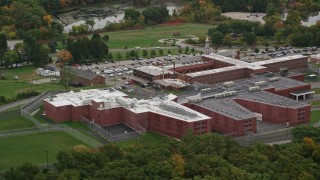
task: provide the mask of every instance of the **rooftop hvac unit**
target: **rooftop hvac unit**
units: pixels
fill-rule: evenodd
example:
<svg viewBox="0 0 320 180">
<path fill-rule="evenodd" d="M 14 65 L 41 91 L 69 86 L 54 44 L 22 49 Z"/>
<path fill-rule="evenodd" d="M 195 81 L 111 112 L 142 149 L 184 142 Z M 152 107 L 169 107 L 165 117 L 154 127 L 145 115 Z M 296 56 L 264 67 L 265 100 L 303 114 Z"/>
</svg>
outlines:
<svg viewBox="0 0 320 180">
<path fill-rule="evenodd" d="M 218 99 L 221 98 L 231 96 L 236 94 L 236 91 L 226 91 L 228 92 L 219 93 L 214 95 L 214 98 Z"/>
<path fill-rule="evenodd" d="M 268 81 L 271 82 L 278 81 L 280 79 L 277 77 L 273 77 L 275 78 L 269 78 Z"/>
<path fill-rule="evenodd" d="M 201 89 L 201 92 L 204 93 L 208 92 L 212 89 L 210 88 L 204 88 L 206 89 Z"/>
<path fill-rule="evenodd" d="M 259 82 L 254 82 L 255 87 L 256 86 L 260 86 L 265 85 L 268 83 L 265 81 L 257 81 Z"/>
<path fill-rule="evenodd" d="M 223 86 L 228 87 L 234 86 L 234 82 L 230 81 L 229 82 L 225 82 L 224 81 Z"/>
<path fill-rule="evenodd" d="M 260 91 L 260 87 L 258 86 L 252 86 L 254 87 L 249 87 L 249 91 L 252 92 Z"/>
</svg>

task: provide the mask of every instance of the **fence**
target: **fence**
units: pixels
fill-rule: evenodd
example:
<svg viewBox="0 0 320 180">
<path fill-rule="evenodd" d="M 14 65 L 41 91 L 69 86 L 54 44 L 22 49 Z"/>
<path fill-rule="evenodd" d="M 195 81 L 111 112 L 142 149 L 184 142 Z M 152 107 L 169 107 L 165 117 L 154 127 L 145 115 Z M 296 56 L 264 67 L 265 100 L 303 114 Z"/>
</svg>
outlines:
<svg viewBox="0 0 320 180">
<path fill-rule="evenodd" d="M 10 111 L 2 112 L 0 114 L 0 121 L 3 120 L 11 119 L 20 117 L 20 110 L 14 110 Z"/>
<path fill-rule="evenodd" d="M 109 132 L 108 130 L 97 124 L 92 122 L 87 119 L 83 117 L 81 117 L 81 122 L 88 127 L 104 138 L 105 138 L 113 142 L 123 141 L 125 140 L 134 138 L 139 136 L 140 135 L 139 133 L 135 131 L 123 134 L 118 134 L 116 135 Z"/>
<path fill-rule="evenodd" d="M 249 135 L 247 136 L 234 138 L 235 141 L 242 145 L 249 145 L 255 142 L 266 143 L 278 142 L 282 141 L 291 140 L 292 138 L 293 137 L 291 132 L 292 128 L 285 128 L 287 129 L 282 129 L 277 131 L 269 132 L 271 133 L 259 134 Z"/>
</svg>

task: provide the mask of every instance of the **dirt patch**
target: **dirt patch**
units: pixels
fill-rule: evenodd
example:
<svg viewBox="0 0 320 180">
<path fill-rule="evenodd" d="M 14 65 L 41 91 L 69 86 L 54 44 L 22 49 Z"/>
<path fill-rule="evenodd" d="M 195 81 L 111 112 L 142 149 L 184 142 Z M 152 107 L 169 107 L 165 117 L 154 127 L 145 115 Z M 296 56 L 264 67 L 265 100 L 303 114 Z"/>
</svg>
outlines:
<svg viewBox="0 0 320 180">
<path fill-rule="evenodd" d="M 173 26 L 182 25 L 186 23 L 186 20 L 180 19 L 176 19 L 178 20 L 173 20 L 165 22 L 161 24 L 158 25 L 160 26 Z"/>
</svg>

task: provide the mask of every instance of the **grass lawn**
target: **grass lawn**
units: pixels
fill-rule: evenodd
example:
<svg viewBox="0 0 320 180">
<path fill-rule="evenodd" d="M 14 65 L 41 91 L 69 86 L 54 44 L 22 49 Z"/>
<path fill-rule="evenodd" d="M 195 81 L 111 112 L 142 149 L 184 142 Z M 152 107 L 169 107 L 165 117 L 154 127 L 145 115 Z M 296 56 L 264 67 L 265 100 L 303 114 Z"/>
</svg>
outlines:
<svg viewBox="0 0 320 180">
<path fill-rule="evenodd" d="M 320 121 L 320 111 L 311 111 L 311 123 L 315 123 L 319 121 Z"/>
<path fill-rule="evenodd" d="M 0 120 L 0 131 L 5 130 L 11 130 L 25 128 L 32 127 L 35 125 L 32 122 L 24 118 L 20 117 L 16 117 L 12 118 L 3 120 Z"/>
<path fill-rule="evenodd" d="M 135 30 L 121 31 L 101 33 L 100 36 L 107 34 L 111 37 L 107 43 L 110 49 L 118 49 L 118 48 L 122 49 L 126 46 L 129 48 L 133 48 L 138 46 L 141 47 L 164 46 L 164 44 L 158 42 L 159 39 L 168 38 L 174 38 L 178 39 L 181 38 L 185 38 L 191 35 L 197 36 L 202 35 L 206 35 L 208 29 L 215 26 L 212 25 L 196 24 L 187 23 L 182 25 L 172 26 L 153 26 L 147 27 L 143 30 Z M 173 36 L 172 33 L 175 32 L 180 32 L 180 36 Z"/>
<path fill-rule="evenodd" d="M 116 143 L 122 148 L 128 147 L 136 145 L 144 144 L 151 145 L 157 145 L 161 143 L 166 140 L 167 137 L 154 133 L 150 132 L 148 132 L 139 137 L 139 139 L 134 139 L 126 141 Z"/>
<path fill-rule="evenodd" d="M 1 158 L 0 159 L 0 170 L 4 170 L 9 168 L 9 167 L 22 165 L 23 163 L 28 162 L 35 164 L 46 164 L 46 156 L 45 151 L 48 150 L 48 155 L 49 163 L 56 162 L 55 158 L 58 152 L 62 150 L 67 150 L 71 149 L 75 145 L 81 144 L 83 143 L 75 139 L 69 135 L 62 132 L 51 132 L 49 133 L 44 133 L 33 135 L 6 138 L 4 139 L 0 139 L 1 148 L 0 149 Z"/>
<path fill-rule="evenodd" d="M 85 125 L 80 122 L 78 122 L 66 121 L 68 122 L 64 122 L 62 123 L 70 127 L 78 130 L 83 130 L 90 131 L 92 130 Z"/>
<path fill-rule="evenodd" d="M 312 103 L 312 106 L 320 106 L 320 101 L 315 101 L 310 103 Z"/>
<path fill-rule="evenodd" d="M 63 85 L 59 84 L 44 83 L 42 84 L 34 84 L 32 85 L 26 81 L 20 80 L 17 81 L 13 80 L 0 80 L 0 89 L 1 95 L 7 97 L 7 98 L 11 98 L 13 97 L 20 92 L 26 92 L 29 90 L 37 91 L 41 93 L 42 92 L 50 90 L 61 90 L 65 89 Z"/>
<path fill-rule="evenodd" d="M 320 94 L 320 88 L 314 88 L 311 90 L 315 91 L 316 94 Z"/>
<path fill-rule="evenodd" d="M 37 77 L 36 71 L 36 67 L 34 66 L 28 65 L 30 66 L 25 66 L 21 67 L 13 68 L 6 69 L 5 72 L 4 76 L 8 79 L 13 79 L 14 76 L 18 76 L 20 80 L 21 79 L 24 80 L 28 79 L 35 78 L 36 75 Z"/>
</svg>

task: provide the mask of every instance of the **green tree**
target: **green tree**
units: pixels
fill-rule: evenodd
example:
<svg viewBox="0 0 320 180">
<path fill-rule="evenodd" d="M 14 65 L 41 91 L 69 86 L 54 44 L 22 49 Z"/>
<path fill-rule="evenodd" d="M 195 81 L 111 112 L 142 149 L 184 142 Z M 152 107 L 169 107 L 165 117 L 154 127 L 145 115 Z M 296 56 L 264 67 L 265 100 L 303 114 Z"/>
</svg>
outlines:
<svg viewBox="0 0 320 180">
<path fill-rule="evenodd" d="M 128 20 L 130 19 L 135 23 L 137 22 L 140 16 L 140 12 L 134 9 L 130 8 L 131 9 L 126 9 L 125 12 L 124 19 Z"/>
<path fill-rule="evenodd" d="M 185 51 L 186 54 L 190 53 L 189 52 L 189 46 L 186 46 Z"/>
<path fill-rule="evenodd" d="M 244 34 L 244 40 L 247 44 L 251 46 L 252 45 L 254 45 L 256 41 L 256 37 L 255 33 L 252 32 Z"/>
<path fill-rule="evenodd" d="M 143 57 L 147 57 L 148 55 L 148 51 L 145 49 L 144 48 L 142 55 Z"/>
<path fill-rule="evenodd" d="M 95 24 L 94 20 L 90 19 L 89 19 L 87 20 L 86 20 L 85 24 L 89 26 L 90 27 L 90 31 L 93 31 L 93 28 Z"/>
<path fill-rule="evenodd" d="M 117 55 L 116 55 L 118 60 L 121 60 L 122 58 L 122 54 L 121 53 L 117 53 Z"/>
<path fill-rule="evenodd" d="M 230 49 L 232 46 L 232 39 L 231 35 L 227 34 L 228 35 L 225 35 L 223 40 L 223 44 L 229 47 Z"/>
<path fill-rule="evenodd" d="M 194 47 L 191 48 L 191 53 L 193 54 L 195 51 Z"/>
<path fill-rule="evenodd" d="M 151 50 L 151 54 L 150 52 L 151 57 L 155 57 L 156 55 L 156 51 L 155 50 Z"/>
<path fill-rule="evenodd" d="M 4 57 L 3 55 L 4 65 L 6 68 L 14 64 L 14 63 L 18 63 L 19 61 L 19 56 L 17 52 L 13 50 L 14 51 L 9 51 L 5 52 Z"/>
<path fill-rule="evenodd" d="M 162 49 L 158 49 L 160 50 L 158 52 L 159 56 L 163 56 L 164 53 Z"/>
<path fill-rule="evenodd" d="M 282 43 L 281 42 L 282 34 L 279 30 L 278 32 L 276 32 L 274 36 L 275 36 L 275 40 L 276 39 L 278 44 Z"/>
<path fill-rule="evenodd" d="M 218 46 L 222 45 L 223 41 L 223 34 L 219 31 L 215 32 L 214 32 L 211 37 L 211 39 L 212 45 L 217 47 Z"/>
<path fill-rule="evenodd" d="M 179 54 L 183 53 L 182 52 L 182 48 L 179 48 L 178 51 Z"/>
<path fill-rule="evenodd" d="M 131 58 L 135 58 L 136 56 L 136 51 L 132 50 L 130 52 L 130 56 Z"/>
<path fill-rule="evenodd" d="M 50 52 L 52 53 L 56 52 L 57 44 L 57 42 L 55 41 L 49 41 L 48 46 L 50 48 Z"/>
<path fill-rule="evenodd" d="M 109 60 L 113 60 L 113 54 L 110 52 L 109 52 L 107 57 Z"/>
</svg>

